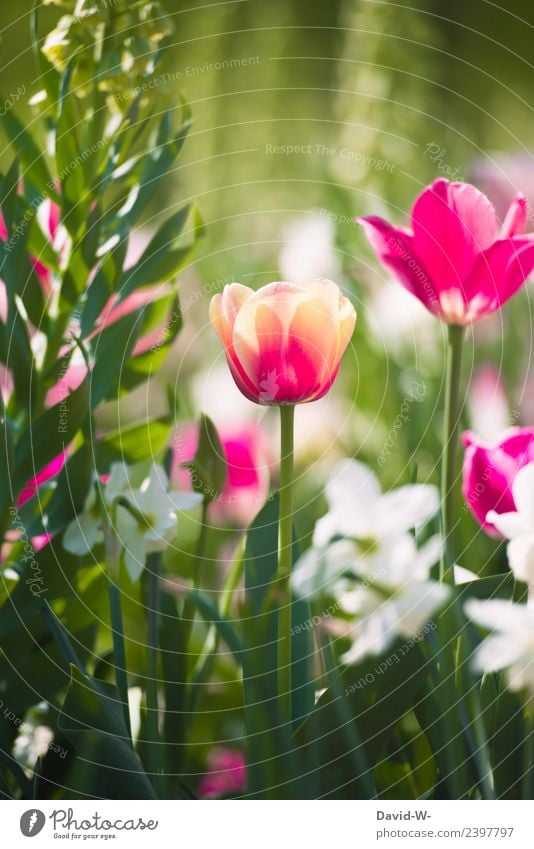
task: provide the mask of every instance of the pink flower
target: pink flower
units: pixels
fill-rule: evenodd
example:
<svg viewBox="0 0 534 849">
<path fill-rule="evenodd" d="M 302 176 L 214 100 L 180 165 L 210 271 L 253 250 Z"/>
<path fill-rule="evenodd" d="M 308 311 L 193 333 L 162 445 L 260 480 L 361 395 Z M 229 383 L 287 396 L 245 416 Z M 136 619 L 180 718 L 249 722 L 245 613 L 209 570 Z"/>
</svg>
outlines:
<svg viewBox="0 0 534 849">
<path fill-rule="evenodd" d="M 27 482 L 17 499 L 17 506 L 20 507 L 24 504 L 36 494 L 39 486 L 55 477 L 61 470 L 65 463 L 68 451 L 63 451 Z"/>
<path fill-rule="evenodd" d="M 317 400 L 327 392 L 337 375 L 341 358 L 351 338 L 357 315 L 350 302 L 331 280 L 316 281 L 305 288 L 285 282 L 271 283 L 255 292 L 248 287 L 235 283 L 225 287 L 222 293 L 214 296 L 210 304 L 210 319 L 223 345 L 230 371 L 240 391 L 250 400 L 263 405 L 297 404 Z"/>
<path fill-rule="evenodd" d="M 227 480 L 223 491 L 210 508 L 221 517 L 245 526 L 257 514 L 264 503 L 269 487 L 268 458 L 268 449 L 263 431 L 257 425 L 247 424 L 242 426 L 220 429 L 219 434 L 227 466 Z M 190 485 L 190 474 L 182 466 L 192 461 L 197 449 L 198 434 L 196 425 L 188 425 L 177 432 L 173 441 L 173 464 L 171 475 L 173 481 L 180 489 Z"/>
<path fill-rule="evenodd" d="M 454 183 L 440 177 L 419 195 L 412 210 L 412 230 L 393 226 L 381 218 L 374 216 L 359 219 L 370 242 L 382 264 L 389 269 L 404 287 L 421 301 L 430 312 L 449 324 L 468 325 L 494 312 L 516 293 L 534 267 L 534 234 L 523 235 L 527 216 L 527 204 L 523 195 L 517 194 L 510 206 L 500 230 L 494 208 L 486 196 L 470 184 Z"/>
<path fill-rule="evenodd" d="M 208 771 L 201 781 L 198 791 L 198 798 L 215 798 L 243 792 L 246 786 L 246 766 L 243 753 L 239 751 L 220 746 L 214 748 L 209 752 L 207 760 Z"/>
<path fill-rule="evenodd" d="M 514 512 L 516 508 L 512 492 L 512 486 L 515 476 L 522 467 L 534 461 L 534 427 L 511 427 L 504 431 L 499 441 L 494 444 L 485 443 L 469 430 L 462 435 L 465 448 L 462 491 L 467 505 L 476 519 L 491 536 L 498 536 L 497 530 L 486 518 L 489 511 L 494 510 L 498 513 Z"/>
</svg>

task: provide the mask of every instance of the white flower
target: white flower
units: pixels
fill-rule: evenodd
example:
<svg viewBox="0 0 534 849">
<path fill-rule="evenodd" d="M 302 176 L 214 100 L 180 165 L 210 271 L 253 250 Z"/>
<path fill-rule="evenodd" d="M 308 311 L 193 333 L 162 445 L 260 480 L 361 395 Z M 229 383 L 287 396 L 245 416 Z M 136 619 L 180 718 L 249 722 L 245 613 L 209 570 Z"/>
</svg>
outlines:
<svg viewBox="0 0 534 849">
<path fill-rule="evenodd" d="M 152 464 L 150 474 L 136 490 L 132 486 L 132 471 L 123 463 L 113 463 L 108 481 L 102 488 L 102 496 L 107 515 L 105 520 L 114 525 L 114 530 L 124 550 L 124 561 L 132 580 L 136 580 L 143 570 L 147 553 L 164 550 L 176 534 L 177 511 L 194 509 L 202 500 L 202 494 L 192 492 L 168 491 L 169 481 L 164 469 L 156 464 Z M 63 545 L 66 550 L 79 556 L 86 554 L 103 541 L 103 518 L 97 492 L 93 486 L 85 503 L 83 512 L 68 525 L 63 538 Z M 131 513 L 128 507 L 115 503 L 118 498 L 124 499 L 132 508 Z"/>
<path fill-rule="evenodd" d="M 534 462 L 520 469 L 512 483 L 512 492 L 517 511 L 499 514 L 492 510 L 488 512 L 486 519 L 494 525 L 498 531 L 510 540 L 507 549 L 509 564 L 512 571 L 517 579 L 527 583 L 529 587 L 534 588 Z"/>
<path fill-rule="evenodd" d="M 348 587 L 348 581 L 338 598 L 341 609 L 358 618 L 351 631 L 353 645 L 340 659 L 347 664 L 355 663 L 368 654 L 380 654 L 399 636 L 407 638 L 416 635 L 446 601 L 450 591 L 448 587 L 429 579 L 429 571 L 439 558 L 441 547 L 440 538 L 434 537 L 418 551 L 413 539 L 408 533 L 383 552 L 381 558 L 375 561 L 376 571 L 362 575 L 362 582 Z"/>
<path fill-rule="evenodd" d="M 319 547 L 326 545 L 334 536 L 340 536 L 379 543 L 401 535 L 410 529 L 420 527 L 437 511 L 439 504 L 438 488 L 428 485 L 405 485 L 385 494 L 381 493 L 380 483 L 371 469 L 356 460 L 342 460 L 337 463 L 326 485 L 325 493 L 330 509 L 328 513 L 317 522 L 313 540 L 314 546 Z"/>
<path fill-rule="evenodd" d="M 429 579 L 430 568 L 440 559 L 441 543 L 438 537 L 434 537 L 418 550 L 410 529 L 422 526 L 438 509 L 439 499 L 436 487 L 424 485 L 403 486 L 383 496 L 377 478 L 369 468 L 355 460 L 344 460 L 337 464 L 326 486 L 326 495 L 330 510 L 316 525 L 312 547 L 299 560 L 292 575 L 292 587 L 297 595 L 310 598 L 325 592 L 337 598 L 340 608 L 357 619 L 351 630 L 354 645 L 341 659 L 346 663 L 354 663 L 367 654 L 380 654 L 399 636 L 410 637 L 416 634 L 448 597 L 449 589 Z"/>
<path fill-rule="evenodd" d="M 482 601 L 471 599 L 465 603 L 464 608 L 468 617 L 481 626 L 492 630 L 493 634 L 485 639 L 476 651 L 474 659 L 475 667 L 482 672 L 493 672 L 506 669 L 506 679 L 511 690 L 526 689 L 534 698 L 534 607 L 497 599 Z"/>
<path fill-rule="evenodd" d="M 94 485 L 92 485 L 81 514 L 77 515 L 68 525 L 63 536 L 63 547 L 68 551 L 78 556 L 86 555 L 99 543 L 103 541 L 102 518 L 99 501 Z M 129 486 L 128 467 L 123 463 L 115 463 L 111 465 L 109 479 L 102 488 L 102 496 L 106 506 L 110 511 L 115 498 L 127 491 Z"/>
<path fill-rule="evenodd" d="M 122 497 L 133 507 L 133 513 L 119 503 L 116 515 L 116 531 L 124 551 L 124 561 L 133 582 L 139 577 L 145 565 L 146 557 L 149 553 L 164 550 L 176 535 L 177 511 L 193 509 L 202 502 L 202 494 L 193 492 L 168 491 L 169 481 L 164 469 L 153 463 L 149 474 L 138 490 L 132 490 Z"/>
</svg>

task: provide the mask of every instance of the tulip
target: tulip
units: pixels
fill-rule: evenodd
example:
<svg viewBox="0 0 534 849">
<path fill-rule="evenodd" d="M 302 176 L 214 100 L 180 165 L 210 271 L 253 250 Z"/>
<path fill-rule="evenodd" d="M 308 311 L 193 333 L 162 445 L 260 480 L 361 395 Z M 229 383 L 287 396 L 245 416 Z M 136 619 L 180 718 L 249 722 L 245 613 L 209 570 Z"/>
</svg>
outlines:
<svg viewBox="0 0 534 849">
<path fill-rule="evenodd" d="M 215 295 L 210 304 L 210 319 L 224 347 L 229 367 L 238 388 L 250 400 L 263 405 L 291 405 L 317 400 L 327 392 L 336 377 L 341 357 L 349 342 L 354 328 L 356 316 L 353 306 L 332 281 L 326 280 L 313 283 L 306 288 L 283 282 L 272 283 L 255 292 L 248 287 L 235 283 L 225 287 L 223 293 Z"/>
<path fill-rule="evenodd" d="M 449 325 L 445 386 L 444 427 L 441 478 L 442 502 L 442 525 L 445 541 L 440 571 L 442 580 L 453 582 L 456 558 L 454 530 L 456 524 L 454 516 L 456 465 L 460 412 L 460 382 L 462 347 L 465 327 L 497 310 L 518 290 L 534 267 L 534 237 L 524 234 L 527 218 L 526 198 L 518 193 L 510 206 L 500 230 L 495 211 L 487 197 L 472 185 L 438 178 L 420 194 L 412 208 L 412 229 L 394 227 L 381 218 L 374 216 L 359 219 L 369 240 L 382 264 L 389 269 L 405 288 L 419 299 L 428 310 Z"/>
<path fill-rule="evenodd" d="M 523 194 L 517 194 L 511 204 L 500 230 L 494 209 L 487 197 L 472 185 L 463 183 L 452 183 L 440 177 L 420 194 L 412 209 L 412 230 L 393 226 L 380 217 L 372 216 L 359 219 L 370 242 L 381 262 L 407 290 L 417 297 L 430 312 L 449 324 L 466 326 L 496 311 L 519 289 L 534 267 L 534 234 L 523 235 L 527 219 L 527 202 Z"/>
<path fill-rule="evenodd" d="M 213 298 L 210 305 L 211 321 L 222 342 L 231 373 L 238 387 L 245 396 L 258 404 L 279 406 L 281 419 L 281 444 L 278 555 L 278 569 L 275 581 L 280 605 L 278 613 L 278 693 L 282 718 L 289 724 L 293 717 L 292 709 L 291 616 L 292 605 L 290 579 L 293 562 L 292 516 L 293 500 L 294 408 L 296 404 L 317 400 L 326 394 L 336 377 L 341 357 L 351 338 L 356 318 L 354 307 L 331 280 L 315 281 L 305 288 L 285 282 L 272 283 L 255 292 L 241 284 L 231 284 Z"/>
<path fill-rule="evenodd" d="M 520 469 L 534 461 L 534 427 L 511 427 L 503 432 L 499 440 L 493 444 L 482 441 L 477 435 L 470 431 L 465 432 L 462 437 L 465 448 L 462 492 L 466 503 L 475 518 L 488 534 L 494 536 L 499 535 L 495 525 L 486 518 L 490 511 L 501 513 L 515 512 L 516 508 L 512 488 L 516 476 Z"/>
</svg>

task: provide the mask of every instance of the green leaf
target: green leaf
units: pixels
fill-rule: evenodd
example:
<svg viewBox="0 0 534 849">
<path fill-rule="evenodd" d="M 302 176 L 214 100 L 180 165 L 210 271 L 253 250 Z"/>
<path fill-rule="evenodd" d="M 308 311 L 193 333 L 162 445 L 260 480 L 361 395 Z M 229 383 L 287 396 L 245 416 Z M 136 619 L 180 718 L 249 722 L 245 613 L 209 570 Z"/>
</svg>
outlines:
<svg viewBox="0 0 534 849">
<path fill-rule="evenodd" d="M 75 666 L 71 666 L 71 681 L 59 719 L 58 726 L 72 742 L 81 756 L 89 759 L 98 765 L 99 776 L 105 785 L 110 798 L 123 799 L 156 799 L 154 789 L 140 762 L 130 746 L 119 695 L 115 687 L 83 675 Z"/>
<path fill-rule="evenodd" d="M 170 781 L 173 775 L 180 772 L 184 756 L 184 749 L 186 741 L 186 715 L 185 710 L 187 691 L 187 652 L 184 646 L 184 637 L 182 623 L 177 613 L 175 598 L 168 593 L 161 592 L 161 614 L 159 634 L 165 704 L 165 711 L 163 717 L 163 734 L 165 743 L 166 770 Z"/>
<path fill-rule="evenodd" d="M 116 291 L 123 266 L 128 244 L 128 232 L 125 228 L 116 232 L 110 244 L 110 248 L 104 254 L 100 261 L 100 265 L 89 286 L 85 291 L 85 300 L 80 325 L 80 331 L 83 339 L 93 330 L 94 325 L 112 294 Z"/>
<path fill-rule="evenodd" d="M 70 678 L 69 669 L 59 646 L 53 639 L 41 612 L 24 620 L 24 627 L 13 631 L 8 638 L 2 637 L 2 650 L 6 659 L 1 659 L 2 675 L 0 690 L 0 700 L 8 700 L 12 710 L 19 716 L 23 716 L 27 709 L 43 700 L 53 700 L 58 693 L 65 690 Z M 87 659 L 93 649 L 97 626 L 93 623 L 70 634 L 70 638 L 81 658 Z"/>
<path fill-rule="evenodd" d="M 357 736 L 364 748 L 368 763 L 373 767 L 378 763 L 401 718 L 410 711 L 414 694 L 419 690 L 426 675 L 424 658 L 417 644 L 405 651 L 402 641 L 398 641 L 389 651 L 380 656 L 368 658 L 355 665 L 338 672 L 339 682 L 344 694 L 336 697 L 330 688 L 323 694 L 309 717 L 297 733 L 296 738 L 301 747 L 307 768 L 318 783 L 321 798 L 364 798 L 366 794 L 364 776 L 355 774 L 352 756 L 353 745 L 344 721 L 340 722 L 340 716 L 350 716 L 357 727 Z M 343 706 L 335 703 L 340 697 L 345 702 Z"/>
<path fill-rule="evenodd" d="M 33 138 L 16 116 L 12 109 L 2 116 L 1 123 L 8 139 L 17 153 L 23 166 L 23 176 L 25 184 L 29 183 L 41 194 L 42 198 L 51 197 L 57 202 L 59 199 L 55 190 L 54 185 L 43 154 L 39 149 Z"/>
<path fill-rule="evenodd" d="M 182 148 L 192 123 L 189 107 L 183 103 L 182 108 L 183 123 L 177 135 L 169 140 L 172 125 L 171 116 L 171 111 L 166 112 L 155 137 L 147 146 L 148 152 L 143 158 L 140 163 L 139 173 L 131 190 L 130 195 L 123 209 L 119 211 L 119 217 L 124 217 L 132 227 L 138 219 L 157 189 L 160 182 L 169 171 L 177 156 Z"/>
<path fill-rule="evenodd" d="M 140 287 L 145 287 L 172 280 L 178 272 L 186 263 L 190 257 L 198 239 L 203 231 L 203 224 L 197 207 L 186 204 L 163 224 L 156 233 L 138 261 L 130 268 L 123 272 L 120 284 L 121 300 L 133 291 Z M 191 227 L 188 241 L 184 244 L 181 236 L 188 219 L 191 219 Z"/>
<path fill-rule="evenodd" d="M 198 446 L 193 461 L 187 465 L 191 472 L 192 485 L 195 490 L 204 495 L 205 500 L 209 502 L 219 496 L 225 485 L 227 477 L 227 464 L 223 448 L 215 426 L 210 418 L 202 413 L 199 424 Z"/>
<path fill-rule="evenodd" d="M 5 412 L 2 398 L 0 393 L 0 515 L 5 506 L 11 499 L 11 490 L 10 483 L 13 471 L 15 437 L 13 424 Z"/>
<path fill-rule="evenodd" d="M 241 664 L 241 659 L 243 647 L 241 641 L 232 624 L 219 610 L 216 604 L 204 593 L 196 589 L 191 589 L 190 596 L 192 601 L 199 611 L 206 622 L 214 625 L 220 635 L 232 652 L 238 664 Z"/>
<path fill-rule="evenodd" d="M 47 533 L 53 536 L 63 530 L 70 521 L 83 507 L 92 481 L 93 471 L 93 461 L 91 445 L 87 442 L 82 445 L 74 454 L 70 456 L 55 481 L 55 488 L 50 501 L 43 506 L 42 500 L 36 508 L 39 512 L 33 518 L 24 516 L 24 521 L 29 537 Z M 29 502 L 24 507 L 33 505 Z"/>
<path fill-rule="evenodd" d="M 32 45 L 34 57 L 38 71 L 38 78 L 43 84 L 46 90 L 49 102 L 52 107 L 59 101 L 59 92 L 60 76 L 54 67 L 43 54 L 40 46 L 38 32 L 38 11 L 41 4 L 39 0 L 34 0 L 30 18 L 30 23 L 32 39 Z"/>
<path fill-rule="evenodd" d="M 515 581 L 511 572 L 483 578 L 467 582 L 456 587 L 457 598 L 463 603 L 469 598 L 473 598 L 484 600 L 495 598 L 507 599 L 510 600 L 514 598 L 515 588 Z"/>
<path fill-rule="evenodd" d="M 121 393 L 130 392 L 142 382 L 155 375 L 164 363 L 171 347 L 181 328 L 182 322 L 178 298 L 170 295 L 151 302 L 140 309 L 140 319 L 136 332 L 137 339 L 141 342 L 154 328 L 155 323 L 162 326 L 156 340 L 145 353 L 137 353 L 126 361 L 120 375 L 120 382 L 117 386 L 117 391 Z"/>
<path fill-rule="evenodd" d="M 33 477 L 53 459 L 59 455 L 72 440 L 85 421 L 89 411 L 91 376 L 89 373 L 78 388 L 69 394 L 64 401 L 52 407 L 31 422 L 29 429 L 25 431 L 17 443 L 15 451 L 14 489 L 18 493 L 27 481 Z"/>
<path fill-rule="evenodd" d="M 249 792 L 264 798 L 272 792 L 281 797 L 303 793 L 303 787 L 291 789 L 292 782 L 297 779 L 298 769 L 297 756 L 287 737 L 290 730 L 280 719 L 278 704 L 277 659 L 277 606 L 270 592 L 277 569 L 278 525 L 278 497 L 274 497 L 259 513 L 248 532 L 245 553 L 245 602 L 242 608 L 243 652 L 243 677 L 247 730 L 250 743 Z M 315 692 L 310 666 L 312 655 L 311 631 L 301 626 L 311 621 L 309 604 L 296 598 L 292 605 L 292 696 L 293 728 L 297 727 L 313 708 Z M 298 559 L 298 546 L 293 544 L 293 563 Z"/>
<path fill-rule="evenodd" d="M 61 201 L 61 221 L 72 236 L 77 236 L 81 228 L 85 229 L 92 200 L 91 185 L 89 178 L 90 162 L 95 153 L 90 147 L 82 150 L 78 141 L 77 128 L 81 123 L 78 108 L 79 100 L 75 94 L 69 90 L 71 77 L 74 67 L 72 63 L 62 77 L 58 120 L 55 133 L 55 146 L 56 168 L 61 187 L 60 197 Z"/>
<path fill-rule="evenodd" d="M 99 473 L 107 472 L 111 463 L 122 460 L 127 463 L 134 463 L 156 454 L 167 444 L 170 432 L 171 423 L 167 417 L 163 417 L 136 423 L 123 428 L 109 432 L 95 443 L 94 450 L 95 463 Z"/>
<path fill-rule="evenodd" d="M 91 376 L 91 406 L 93 407 L 110 397 L 116 397 L 120 383 L 122 371 L 132 352 L 141 326 L 141 310 L 135 310 L 121 318 L 99 332 L 90 342 L 95 361 Z"/>
</svg>

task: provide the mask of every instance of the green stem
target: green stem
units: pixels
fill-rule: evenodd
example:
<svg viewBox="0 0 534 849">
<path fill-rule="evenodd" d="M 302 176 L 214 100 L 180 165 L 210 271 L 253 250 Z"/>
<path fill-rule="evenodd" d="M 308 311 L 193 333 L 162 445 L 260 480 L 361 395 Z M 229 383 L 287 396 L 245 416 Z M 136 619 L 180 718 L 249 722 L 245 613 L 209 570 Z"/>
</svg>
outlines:
<svg viewBox="0 0 534 849">
<path fill-rule="evenodd" d="M 202 692 L 202 684 L 208 679 L 214 664 L 219 642 L 219 634 L 215 625 L 211 625 L 207 634 L 194 671 L 189 700 L 188 714 L 191 719 L 198 707 Z M 219 607 L 222 617 L 228 617 L 234 593 L 238 586 L 242 576 L 244 567 L 244 540 L 239 544 L 237 552 L 225 578 L 220 598 Z"/>
<path fill-rule="evenodd" d="M 455 503 L 457 451 L 460 420 L 460 375 L 464 328 L 457 325 L 450 325 L 448 331 L 448 339 L 446 373 L 443 444 L 441 476 L 441 503 L 442 531 L 444 542 L 440 573 L 441 582 L 454 584 L 454 565 L 457 553 L 454 546 L 455 528 Z"/>
<path fill-rule="evenodd" d="M 110 609 L 116 683 L 121 702 L 125 724 L 130 742 L 132 742 L 132 736 L 129 709 L 126 658 L 120 591 L 114 575 L 110 575 L 108 589 Z"/>
<path fill-rule="evenodd" d="M 160 610 L 160 583 L 161 557 L 160 553 L 154 553 L 148 556 L 146 567 L 148 587 L 148 596 L 147 600 L 148 616 L 147 648 L 148 652 L 148 672 L 146 680 L 146 694 L 148 745 L 150 771 L 153 775 L 155 788 L 160 798 L 165 798 L 164 791 L 164 751 L 159 732 L 158 675 L 159 624 Z"/>
<path fill-rule="evenodd" d="M 194 555 L 193 580 L 193 585 L 198 588 L 200 583 L 199 579 L 202 569 L 208 534 L 207 516 L 209 506 L 209 502 L 205 497 L 202 506 L 202 513 L 199 534 Z M 182 614 L 184 641 L 185 650 L 187 649 L 194 621 L 196 608 L 194 603 L 191 599 L 190 595 L 187 595 L 184 604 Z"/>
<path fill-rule="evenodd" d="M 290 579 L 292 567 L 292 554 L 293 496 L 294 406 L 280 406 L 281 438 L 278 551 L 278 564 L 277 583 L 279 591 L 278 630 L 278 693 L 282 718 L 291 723 L 292 713 L 291 637 L 292 615 L 291 592 Z"/>
</svg>

